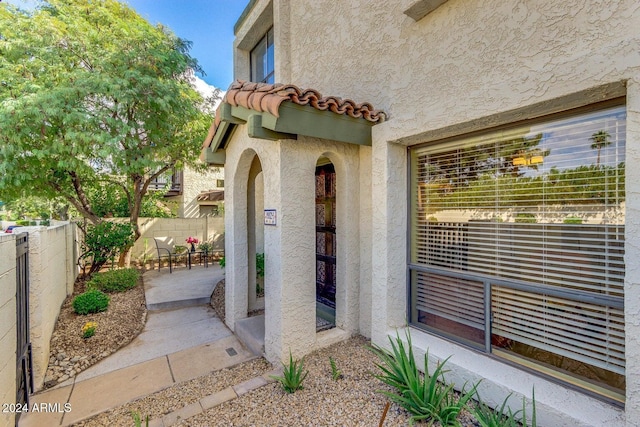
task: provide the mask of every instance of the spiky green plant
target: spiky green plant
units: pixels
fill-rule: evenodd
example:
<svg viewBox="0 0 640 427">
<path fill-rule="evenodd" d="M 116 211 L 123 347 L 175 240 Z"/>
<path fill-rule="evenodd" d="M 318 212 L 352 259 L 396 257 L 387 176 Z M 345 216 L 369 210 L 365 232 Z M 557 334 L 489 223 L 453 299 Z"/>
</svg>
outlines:
<svg viewBox="0 0 640 427">
<path fill-rule="evenodd" d="M 329 360 L 331 368 L 332 374 L 332 378 L 335 382 L 336 381 L 341 378 L 342 378 L 342 374 L 340 370 L 338 370 L 335 360 L 330 356 L 329 355 Z"/>
<path fill-rule="evenodd" d="M 531 424 L 528 424 L 527 419 L 525 400 L 523 396 L 522 405 L 522 409 L 512 413 L 511 408 L 507 406 L 508 401 L 512 394 L 510 393 L 505 399 L 499 408 L 493 409 L 480 400 L 478 395 L 478 403 L 470 410 L 481 427 L 536 427 L 536 417 L 535 394 L 535 390 L 532 391 L 532 419 Z M 522 414 L 522 420 L 517 419 L 519 414 Z"/>
<path fill-rule="evenodd" d="M 389 337 L 391 345 L 391 352 L 376 346 L 371 349 L 378 357 L 381 363 L 377 364 L 382 373 L 373 375 L 384 383 L 392 387 L 394 391 L 378 391 L 413 414 L 409 421 L 410 425 L 419 420 L 438 421 L 444 426 L 456 426 L 461 425 L 457 419 L 460 412 L 476 391 L 477 384 L 473 386 L 469 392 L 465 392 L 464 386 L 458 399 L 454 394 L 454 384 L 446 384 L 444 378 L 444 366 L 449 358 L 439 363 L 433 373 L 429 373 L 428 360 L 428 350 L 424 357 L 424 375 L 418 368 L 413 353 L 410 335 L 407 331 L 407 348 L 398 335 L 394 341 Z"/>
<path fill-rule="evenodd" d="M 135 427 L 140 427 L 142 426 L 142 422 L 140 413 L 135 411 L 132 411 L 131 415 L 133 416 L 134 422 Z M 149 427 L 149 417 L 148 414 L 145 418 L 145 427 Z"/>
<path fill-rule="evenodd" d="M 308 371 L 304 372 L 304 359 L 294 361 L 290 350 L 290 357 L 288 366 L 282 362 L 283 368 L 283 376 L 270 376 L 279 382 L 287 393 L 293 393 L 298 390 L 303 388 L 302 384 L 308 373 Z"/>
</svg>

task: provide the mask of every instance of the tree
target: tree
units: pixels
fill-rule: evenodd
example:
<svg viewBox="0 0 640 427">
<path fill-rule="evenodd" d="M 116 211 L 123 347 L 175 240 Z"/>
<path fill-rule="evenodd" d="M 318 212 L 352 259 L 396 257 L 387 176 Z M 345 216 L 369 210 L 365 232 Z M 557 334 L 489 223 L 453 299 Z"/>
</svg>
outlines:
<svg viewBox="0 0 640 427">
<path fill-rule="evenodd" d="M 61 196 L 94 224 L 102 221 L 89 197 L 92 188 L 118 188 L 126 195 L 130 221 L 137 239 L 140 235 L 137 222 L 145 195 L 153 179 L 175 167 L 180 168 L 189 165 L 197 169 L 200 143 L 211 121 L 206 103 L 191 85 L 194 73 L 200 71 L 197 61 L 188 54 L 190 43 L 180 39 L 163 26 L 152 26 L 127 6 L 114 0 L 48 0 L 32 12 L 23 11 L 10 5 L 0 4 L 0 130 L 0 191 L 5 198 L 20 197 L 26 188 L 30 193 L 48 197 Z"/>
<path fill-rule="evenodd" d="M 611 144 L 610 138 L 611 138 L 610 134 L 603 130 L 594 133 L 590 138 L 592 142 L 591 149 L 597 149 L 597 161 L 596 166 L 600 167 L 600 157 L 601 149 Z"/>
</svg>

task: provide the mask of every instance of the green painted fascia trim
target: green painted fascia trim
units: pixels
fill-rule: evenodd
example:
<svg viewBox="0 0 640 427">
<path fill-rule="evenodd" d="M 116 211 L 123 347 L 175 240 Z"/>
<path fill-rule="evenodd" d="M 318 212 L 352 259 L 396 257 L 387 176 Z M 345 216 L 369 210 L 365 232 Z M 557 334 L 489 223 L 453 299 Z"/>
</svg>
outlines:
<svg viewBox="0 0 640 427">
<path fill-rule="evenodd" d="M 361 145 L 371 146 L 371 128 L 374 124 L 365 120 L 331 112 L 319 110 L 310 106 L 303 106 L 289 102 L 285 102 L 280 105 L 279 111 L 280 117 L 277 118 L 269 114 L 265 117 L 263 116 L 262 125 L 266 128 L 278 132 L 308 136 Z"/>
<path fill-rule="evenodd" d="M 249 2 L 234 25 L 234 35 L 237 35 L 237 33 L 239 29 L 242 25 L 246 19 L 257 2 L 257 0 L 250 0 Z"/>
<path fill-rule="evenodd" d="M 210 146 L 210 150 L 215 151 L 220 148 L 224 148 L 225 144 L 228 139 L 228 134 L 230 133 L 232 125 L 226 121 L 222 121 L 213 137 Z"/>
<path fill-rule="evenodd" d="M 270 140 L 293 139 L 297 139 L 297 135 L 295 134 L 276 132 L 263 127 L 263 120 L 264 116 L 272 116 L 266 113 L 255 113 L 250 115 L 247 122 L 248 135 L 253 138 L 257 138 Z"/>
<path fill-rule="evenodd" d="M 229 123 L 238 124 L 244 124 L 246 121 L 246 117 L 248 117 L 248 113 L 244 113 L 243 111 L 239 111 L 240 109 L 250 113 L 252 111 L 241 107 L 233 107 L 232 105 L 225 103 L 221 104 L 219 112 L 221 120 Z"/>
<path fill-rule="evenodd" d="M 209 148 L 204 151 L 204 162 L 205 162 L 211 165 L 218 166 L 224 166 L 224 164 L 226 159 L 226 155 L 225 150 L 221 149 L 214 152 Z"/>
<path fill-rule="evenodd" d="M 279 108 L 279 118 L 267 112 L 260 112 L 240 106 L 234 106 L 224 103 L 218 111 L 221 121 L 212 140 L 210 148 L 205 154 L 208 162 L 209 151 L 212 155 L 225 148 L 237 125 L 246 123 L 248 135 L 253 138 L 257 138 L 269 140 L 296 139 L 298 135 L 307 136 L 367 146 L 371 146 L 371 128 L 374 124 L 365 120 L 327 111 L 322 111 L 310 106 L 303 106 L 289 102 L 283 102 Z"/>
<path fill-rule="evenodd" d="M 240 123 L 246 123 L 251 115 L 260 114 L 266 114 L 262 113 L 240 106 L 231 106 L 231 113 L 234 119 Z"/>
</svg>

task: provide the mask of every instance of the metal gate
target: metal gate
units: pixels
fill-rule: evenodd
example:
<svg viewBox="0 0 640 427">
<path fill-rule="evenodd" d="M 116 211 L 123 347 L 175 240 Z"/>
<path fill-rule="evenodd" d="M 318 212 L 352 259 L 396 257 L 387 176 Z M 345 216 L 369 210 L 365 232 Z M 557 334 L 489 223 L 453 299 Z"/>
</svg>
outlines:
<svg viewBox="0 0 640 427">
<path fill-rule="evenodd" d="M 29 395 L 33 390 L 33 375 L 31 351 L 31 344 L 29 336 L 29 277 L 28 248 L 28 233 L 17 234 L 16 243 L 16 290 L 17 334 L 17 390 L 16 403 L 29 405 Z M 16 426 L 18 420 L 19 412 L 16 418 Z"/>
</svg>

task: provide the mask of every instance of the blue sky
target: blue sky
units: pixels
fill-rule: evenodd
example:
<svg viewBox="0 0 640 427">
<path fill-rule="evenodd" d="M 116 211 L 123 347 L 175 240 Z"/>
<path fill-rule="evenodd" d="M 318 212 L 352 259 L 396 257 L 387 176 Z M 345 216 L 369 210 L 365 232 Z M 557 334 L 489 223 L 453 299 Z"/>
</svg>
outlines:
<svg viewBox="0 0 640 427">
<path fill-rule="evenodd" d="M 233 61 L 232 48 L 234 36 L 233 27 L 249 0 L 122 0 L 132 7 L 142 16 L 153 24 L 161 23 L 171 28 L 176 35 L 192 42 L 191 55 L 196 58 L 204 70 L 206 74 L 203 78 L 206 82 L 225 91 L 233 79 Z"/>
<path fill-rule="evenodd" d="M 232 46 L 234 37 L 233 26 L 250 0 L 120 0 L 129 5 L 152 24 L 162 23 L 172 29 L 177 36 L 192 42 L 191 55 L 196 58 L 206 74 L 202 79 L 208 83 L 225 91 L 233 79 L 233 61 Z M 3 0 L 25 8 L 32 8 L 36 0 Z"/>
</svg>

